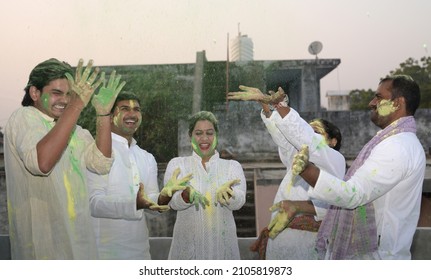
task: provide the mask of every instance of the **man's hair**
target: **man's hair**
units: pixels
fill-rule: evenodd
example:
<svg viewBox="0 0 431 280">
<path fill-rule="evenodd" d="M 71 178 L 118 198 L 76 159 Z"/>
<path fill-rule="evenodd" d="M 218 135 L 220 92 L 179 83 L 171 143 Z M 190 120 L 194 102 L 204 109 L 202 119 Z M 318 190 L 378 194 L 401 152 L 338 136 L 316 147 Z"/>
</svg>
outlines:
<svg viewBox="0 0 431 280">
<path fill-rule="evenodd" d="M 419 106 L 421 97 L 420 94 L 420 89 L 417 83 L 410 76 L 406 75 L 391 75 L 393 76 L 388 76 L 384 78 L 380 81 L 380 84 L 386 81 L 392 81 L 391 90 L 392 95 L 392 99 L 399 97 L 404 97 L 406 104 L 406 110 L 408 114 L 413 116 Z"/>
<path fill-rule="evenodd" d="M 30 95 L 29 90 L 31 86 L 35 86 L 39 90 L 41 90 L 52 81 L 57 79 L 66 78 L 65 74 L 70 73 L 73 77 L 73 72 L 72 68 L 68 63 L 60 61 L 54 58 L 52 58 L 38 64 L 30 73 L 28 82 L 25 88 L 25 94 L 21 103 L 23 107 L 24 106 L 32 106 L 34 103 Z"/>
<path fill-rule="evenodd" d="M 201 111 L 196 113 L 189 118 L 189 136 L 191 136 L 195 126 L 197 122 L 202 120 L 206 120 L 212 123 L 214 127 L 216 133 L 218 133 L 218 121 L 214 114 L 208 111 Z"/>
<path fill-rule="evenodd" d="M 111 114 L 113 113 L 118 103 L 119 102 L 125 100 L 133 100 L 138 102 L 140 106 L 140 101 L 138 97 L 135 93 L 128 91 L 121 91 L 118 95 L 112 108 L 111 109 Z"/>
</svg>

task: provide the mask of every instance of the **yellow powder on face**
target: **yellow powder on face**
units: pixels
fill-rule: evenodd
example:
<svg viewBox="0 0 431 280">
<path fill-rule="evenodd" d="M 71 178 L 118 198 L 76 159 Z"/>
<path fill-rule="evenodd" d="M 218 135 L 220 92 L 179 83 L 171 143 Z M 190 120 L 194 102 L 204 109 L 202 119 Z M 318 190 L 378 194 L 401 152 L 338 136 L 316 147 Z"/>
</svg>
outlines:
<svg viewBox="0 0 431 280">
<path fill-rule="evenodd" d="M 379 104 L 377 106 L 377 113 L 381 116 L 387 116 L 397 110 L 397 107 L 394 106 L 394 101 L 390 100 L 381 100 Z"/>
<path fill-rule="evenodd" d="M 118 108 L 118 106 L 115 110 L 117 114 L 114 114 L 113 121 L 113 122 L 116 127 L 120 127 L 118 125 L 120 117 L 121 117 L 121 112 L 119 112 Z"/>
</svg>

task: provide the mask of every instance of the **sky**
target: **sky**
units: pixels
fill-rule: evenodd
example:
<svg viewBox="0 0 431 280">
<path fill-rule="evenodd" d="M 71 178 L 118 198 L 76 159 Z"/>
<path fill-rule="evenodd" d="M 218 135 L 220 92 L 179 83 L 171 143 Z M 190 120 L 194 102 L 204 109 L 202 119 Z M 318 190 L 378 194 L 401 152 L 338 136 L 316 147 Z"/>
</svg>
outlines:
<svg viewBox="0 0 431 280">
<path fill-rule="evenodd" d="M 30 0 L 1 1 L 0 33 L 1 37 L 0 56 L 0 127 L 4 127 L 10 114 L 19 107 L 30 72 L 39 62 L 54 57 L 76 66 L 79 59 L 93 59 L 96 65 L 141 65 L 195 63 L 196 53 L 205 50 L 208 61 L 226 61 L 227 38 L 233 39 L 240 32 L 254 40 L 254 60 L 273 60 L 312 59 L 316 57 L 308 52 L 309 43 L 319 40 L 324 47 L 317 57 L 324 59 L 341 59 L 340 65 L 321 80 L 322 105 L 326 106 L 325 93 L 330 90 L 375 89 L 380 78 L 388 74 L 408 58 L 418 59 L 431 55 L 431 1 L 426 0 L 182 0 Z"/>
</svg>

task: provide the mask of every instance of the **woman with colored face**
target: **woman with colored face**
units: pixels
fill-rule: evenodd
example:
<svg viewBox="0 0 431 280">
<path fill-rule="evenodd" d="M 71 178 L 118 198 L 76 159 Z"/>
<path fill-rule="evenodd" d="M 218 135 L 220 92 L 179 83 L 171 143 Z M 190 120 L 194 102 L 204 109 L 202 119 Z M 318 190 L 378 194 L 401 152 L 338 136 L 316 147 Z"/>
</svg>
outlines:
<svg viewBox="0 0 431 280">
<path fill-rule="evenodd" d="M 228 93 L 228 99 L 246 101 L 255 100 L 262 106 L 261 118 L 270 135 L 268 142 L 274 141 L 277 146 L 280 159 L 286 167 L 286 173 L 274 197 L 273 206 L 269 209 L 272 213 L 270 222 L 267 227 L 263 229 L 258 240 L 251 246 L 252 250 L 258 252 L 260 258 L 283 260 L 288 259 L 317 259 L 315 248 L 316 239 L 321 220 L 325 217 L 328 205 L 324 203 L 311 198 L 308 193 L 310 185 L 298 175 L 297 169 L 292 163 L 295 154 L 302 150 L 303 145 L 308 146 L 311 161 L 330 173 L 340 178 L 344 177 L 345 169 L 345 159 L 338 151 L 341 145 L 341 133 L 336 126 L 322 119 L 317 119 L 309 123 L 302 119 L 298 112 L 289 106 L 289 98 L 281 87 L 276 91 L 268 95 L 262 93 L 259 89 L 245 86 L 240 86 L 241 91 Z"/>
<path fill-rule="evenodd" d="M 168 206 L 177 211 L 177 216 L 169 255 L 169 259 L 240 259 L 236 231 L 236 227 L 232 211 L 240 209 L 245 202 L 246 182 L 242 167 L 236 160 L 221 159 L 217 150 L 218 124 L 216 117 L 210 112 L 202 111 L 193 115 L 189 120 L 189 133 L 192 149 L 192 156 L 174 158 L 168 164 L 165 174 L 165 184 L 178 167 L 182 176 L 189 174 L 193 176 L 185 190 L 175 192 Z"/>
</svg>

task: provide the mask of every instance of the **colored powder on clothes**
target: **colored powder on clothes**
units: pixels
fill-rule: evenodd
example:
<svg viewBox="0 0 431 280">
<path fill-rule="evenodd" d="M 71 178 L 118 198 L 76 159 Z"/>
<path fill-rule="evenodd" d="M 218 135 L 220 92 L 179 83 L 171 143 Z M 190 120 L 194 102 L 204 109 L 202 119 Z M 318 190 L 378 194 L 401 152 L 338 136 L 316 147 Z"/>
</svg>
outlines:
<svg viewBox="0 0 431 280">
<path fill-rule="evenodd" d="M 74 201 L 72 193 L 72 188 L 69 180 L 66 174 L 65 173 L 63 177 L 65 188 L 66 188 L 67 198 L 67 207 L 70 220 L 75 220 L 76 216 L 75 208 L 74 205 Z"/>
<path fill-rule="evenodd" d="M 82 186 L 85 186 L 85 180 L 80 167 L 80 161 L 75 156 L 76 153 L 74 152 L 76 148 L 78 145 L 78 141 L 79 141 L 76 135 L 75 131 L 74 131 L 71 136 L 69 143 L 70 151 L 71 149 L 69 156 L 70 162 L 72 167 L 72 171 L 78 174 L 81 179 L 82 183 Z"/>
<path fill-rule="evenodd" d="M 364 206 L 359 206 L 358 208 L 359 216 L 362 220 L 365 223 L 367 219 L 366 207 Z"/>
</svg>

